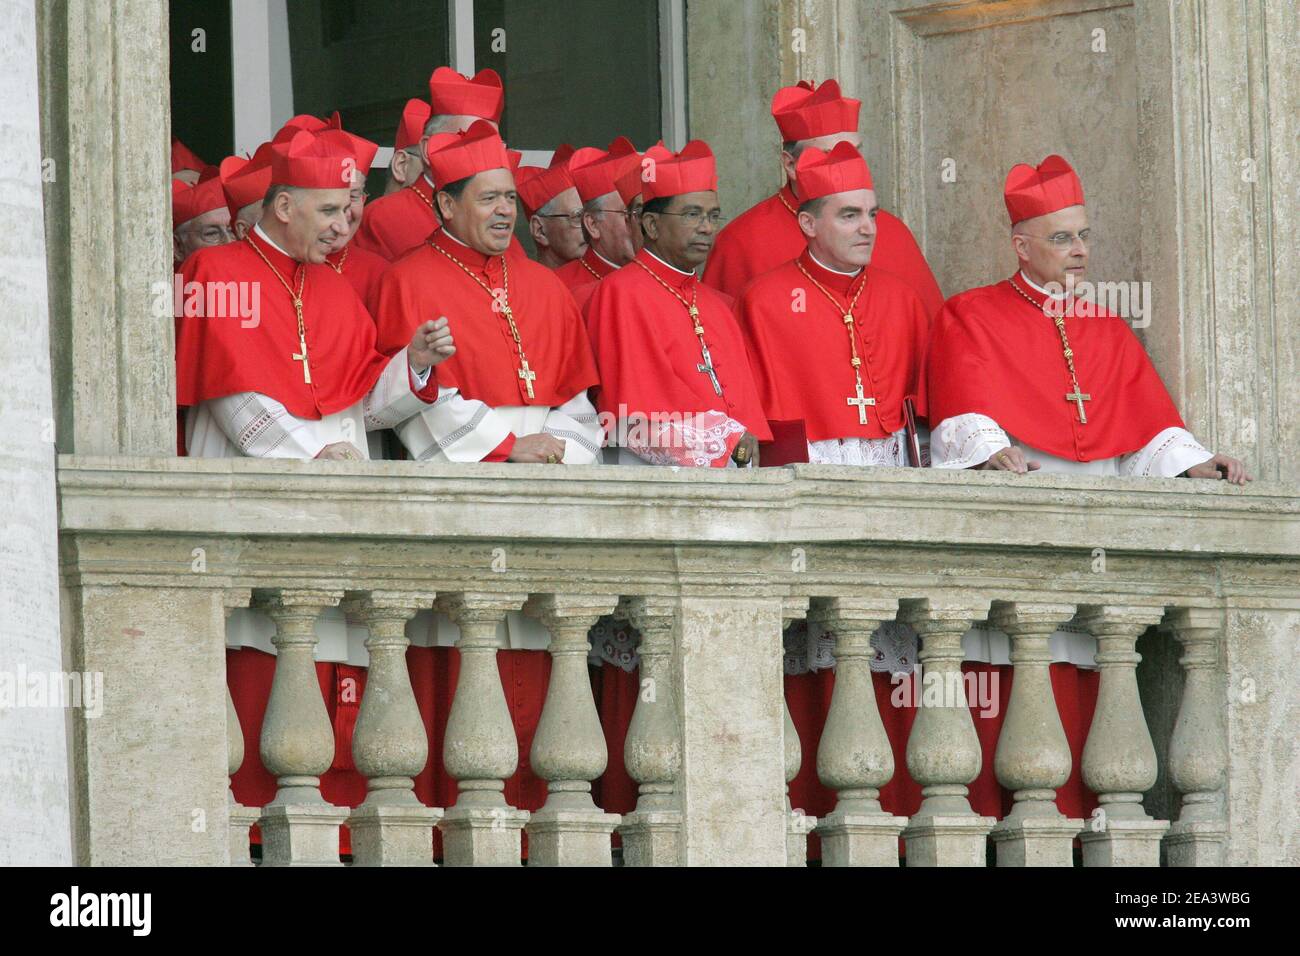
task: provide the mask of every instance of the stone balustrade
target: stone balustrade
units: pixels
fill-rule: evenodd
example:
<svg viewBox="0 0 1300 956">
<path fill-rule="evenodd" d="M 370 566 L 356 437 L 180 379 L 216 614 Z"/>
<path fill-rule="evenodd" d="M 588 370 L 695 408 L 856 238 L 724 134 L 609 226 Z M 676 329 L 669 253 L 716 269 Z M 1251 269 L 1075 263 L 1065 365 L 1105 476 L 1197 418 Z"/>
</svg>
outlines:
<svg viewBox="0 0 1300 956">
<path fill-rule="evenodd" d="M 1077 837 L 1083 866 L 1236 864 L 1295 858 L 1296 809 L 1265 785 L 1256 768 L 1294 704 L 1294 674 L 1276 663 L 1292 653 L 1300 617 L 1300 511 L 1293 486 L 972 474 L 802 466 L 738 474 L 662 469 L 577 468 L 62 457 L 59 464 L 64 621 L 78 667 L 104 673 L 104 716 L 80 723 L 73 757 L 80 798 L 76 851 L 82 863 L 248 864 L 248 827 L 260 824 L 263 865 L 338 864 L 338 827 L 349 826 L 353 865 L 431 865 L 434 828 L 441 829 L 444 865 L 517 865 L 526 832 L 530 865 L 611 865 L 611 835 L 621 835 L 623 865 L 736 864 L 801 865 L 814 825 L 825 866 L 898 866 L 900 834 L 909 866 L 984 866 L 991 845 L 998 866 L 1071 865 Z M 880 792 L 898 772 L 870 681 L 871 632 L 891 619 L 914 627 L 927 675 L 960 676 L 963 632 L 982 622 L 1009 635 L 1014 680 L 993 767 L 1014 803 L 1001 821 L 974 812 L 967 789 L 982 769 L 982 753 L 967 705 L 920 706 L 906 743 L 906 769 L 923 794 L 918 811 L 906 818 L 882 810 Z M 368 632 L 369 672 L 351 749 L 367 795 L 355 809 L 327 803 L 318 783 L 334 757 L 334 737 L 313 665 L 314 621 L 333 607 Z M 277 780 L 274 798 L 261 809 L 238 806 L 228 784 L 245 755 L 223 668 L 225 616 L 236 607 L 258 608 L 274 623 L 275 670 L 260 736 L 260 759 Z M 435 608 L 459 625 L 459 670 L 441 757 L 459 792 L 451 807 L 425 807 L 412 789 L 431 752 L 406 665 L 406 621 Z M 547 787 L 545 803 L 532 813 L 510 805 L 502 787 L 521 759 L 498 668 L 498 623 L 519 610 L 549 632 L 550 679 L 528 759 Z M 1095 820 L 1067 819 L 1054 797 L 1073 767 L 1049 677 L 1048 636 L 1066 621 L 1096 637 L 1100 689 L 1080 768 L 1101 806 Z M 611 613 L 641 632 L 639 687 L 623 753 L 608 753 L 586 669 L 587 629 Z M 835 633 L 836 684 L 821 739 L 799 741 L 782 695 L 782 625 L 803 617 Z M 1167 722 L 1144 695 L 1139 640 L 1177 641 L 1184 656 L 1157 680 L 1183 689 Z M 620 759 L 639 788 L 635 809 L 620 816 L 597 807 L 591 784 Z M 837 801 L 819 820 L 789 806 L 787 785 L 809 761 Z M 1267 811 L 1281 813 L 1276 846 L 1239 837 L 1233 823 Z"/>
</svg>

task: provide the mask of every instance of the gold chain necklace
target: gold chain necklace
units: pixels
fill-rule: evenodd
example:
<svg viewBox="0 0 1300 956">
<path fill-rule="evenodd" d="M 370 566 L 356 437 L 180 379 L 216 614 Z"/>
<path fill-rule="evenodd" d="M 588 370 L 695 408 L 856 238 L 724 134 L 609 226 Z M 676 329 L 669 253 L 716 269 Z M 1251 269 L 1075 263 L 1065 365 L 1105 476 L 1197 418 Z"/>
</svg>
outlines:
<svg viewBox="0 0 1300 956">
<path fill-rule="evenodd" d="M 699 341 L 703 362 L 697 365 L 697 371 L 707 375 L 717 395 L 721 397 L 723 393 L 705 338 L 705 331 L 699 320 L 699 313 L 696 303 L 698 291 L 698 285 L 692 287 L 692 297 L 689 303 L 680 294 L 642 262 L 638 259 L 631 260 L 674 296 L 687 310 L 693 324 L 693 330 Z"/>
<path fill-rule="evenodd" d="M 867 425 L 867 406 L 874 406 L 876 402 L 875 397 L 865 397 L 860 372 L 861 360 L 857 353 L 853 311 L 860 296 L 866 285 L 866 276 L 864 271 L 862 282 L 847 307 L 841 314 L 849 339 L 851 350 L 851 363 L 855 377 L 855 389 L 856 395 L 847 397 L 846 401 L 848 405 L 857 407 L 860 425 Z M 804 266 L 802 262 L 796 259 L 796 266 L 823 294 L 839 310 L 840 304 L 830 291 L 823 286 Z"/>
<path fill-rule="evenodd" d="M 594 277 L 599 281 L 603 278 L 589 263 L 586 263 L 585 256 L 580 258 L 578 260 L 585 269 Z"/>
<path fill-rule="evenodd" d="M 1064 314 L 1052 316 L 1060 337 L 1066 362 L 1073 387 L 1073 391 L 1064 396 L 1066 401 L 1074 402 L 1077 406 L 1080 424 L 1087 424 L 1086 414 L 1083 402 L 1091 400 L 1091 394 L 1081 393 L 1073 361 L 1073 353 L 1068 342 L 1064 321 Z M 1038 310 L 1043 311 L 1042 304 L 1036 301 L 1026 292 L 1019 287 L 1014 277 L 1008 280 L 1012 288 Z"/>
<path fill-rule="evenodd" d="M 302 273 L 298 292 L 294 294 L 293 289 L 249 235 L 244 238 L 273 273 L 289 294 L 295 310 L 300 344 L 300 352 L 291 356 L 292 360 L 301 361 L 303 365 L 304 384 L 312 383 L 309 367 L 307 345 L 305 339 L 305 328 L 303 310 L 303 298 L 307 271 L 305 263 L 300 265 Z"/>
<path fill-rule="evenodd" d="M 508 268 L 506 257 L 500 255 L 503 277 L 503 286 L 500 299 L 485 282 L 462 262 L 430 238 L 429 245 L 459 267 L 485 291 L 493 301 L 493 310 L 498 311 L 506 318 L 510 332 L 518 352 L 521 366 L 518 370 L 518 377 L 524 382 L 529 399 L 534 398 L 533 381 L 537 375 L 529 366 L 509 303 Z"/>
<path fill-rule="evenodd" d="M 330 266 L 335 272 L 341 275 L 349 252 L 350 246 L 345 246 L 339 259 L 337 265 L 326 259 L 326 264 Z"/>
<path fill-rule="evenodd" d="M 784 194 L 784 189 L 776 194 L 782 204 L 791 214 L 797 218 L 797 211 L 786 201 Z"/>
</svg>

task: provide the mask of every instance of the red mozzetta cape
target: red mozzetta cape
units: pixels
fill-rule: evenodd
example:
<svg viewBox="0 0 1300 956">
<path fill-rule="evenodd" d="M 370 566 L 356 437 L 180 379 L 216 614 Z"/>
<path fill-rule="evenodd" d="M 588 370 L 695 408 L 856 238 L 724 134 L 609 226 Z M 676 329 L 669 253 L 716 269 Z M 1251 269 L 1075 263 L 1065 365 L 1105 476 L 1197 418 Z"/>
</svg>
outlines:
<svg viewBox="0 0 1300 956">
<path fill-rule="evenodd" d="M 1057 457 L 1082 461 L 1105 459 L 1136 451 L 1166 427 L 1183 427 L 1182 420 L 1137 337 L 1123 319 L 1104 313 L 1096 317 L 1066 315 L 1064 322 L 1081 391 L 1092 396 L 1085 404 L 1086 424 L 1079 423 L 1076 404 L 1063 397 L 1073 389 L 1055 321 L 1041 310 L 1044 296 L 1017 275 L 1014 282 L 1035 300 L 1027 301 L 1006 281 L 962 293 L 949 300 L 932 326 L 927 365 L 929 416 L 932 427 L 958 414 L 979 413 L 990 417 L 1012 436 Z"/>
<path fill-rule="evenodd" d="M 697 280 L 694 274 L 684 274 L 664 264 L 643 248 L 635 260 L 597 283 L 584 311 L 601 378 L 597 409 L 617 416 L 622 405 L 628 413 L 700 413 L 719 410 L 746 426 L 761 442 L 771 438 L 755 385 L 741 331 L 724 296 Z M 647 268 L 689 303 L 695 290 L 699 318 L 723 394 L 718 397 L 708 376 L 695 369 L 702 361 L 700 345 L 685 306 L 648 273 Z"/>
<path fill-rule="evenodd" d="M 434 232 L 442 227 L 433 207 L 433 188 L 425 176 L 419 176 L 412 185 L 377 199 L 366 206 L 361 224 L 350 245 L 368 250 L 391 262 L 420 245 Z M 517 239 L 512 237 L 508 255 L 512 255 L 512 261 L 525 259 L 526 255 Z"/>
<path fill-rule="evenodd" d="M 555 274 L 571 292 L 583 286 L 595 283 L 615 271 L 616 267 L 609 264 L 588 247 L 582 257 L 565 263 L 555 270 Z"/>
<path fill-rule="evenodd" d="M 315 420 L 351 407 L 369 392 L 389 360 L 376 349 L 375 323 L 347 280 L 324 264 L 306 265 L 293 260 L 253 233 L 245 240 L 199 250 L 185 261 L 181 277 L 201 290 L 220 288 L 220 284 L 258 283 L 259 307 L 256 326 L 241 318 L 182 316 L 176 320 L 178 406 L 187 406 L 245 391 L 254 391 L 275 398 L 295 417 Z M 304 323 L 312 382 L 304 383 L 302 362 L 290 358 L 299 351 L 297 319 L 289 294 L 270 270 L 273 266 L 295 289 L 305 268 Z M 255 241 L 271 266 L 251 247 Z M 436 375 L 431 375 L 429 388 L 434 388 Z"/>
<path fill-rule="evenodd" d="M 421 321 L 447 316 L 458 352 L 437 367 L 439 386 L 458 388 L 464 398 L 481 400 L 490 406 L 560 406 L 598 381 L 588 338 L 571 296 L 550 269 L 526 259 L 504 263 L 508 276 L 508 300 L 529 366 L 536 374 L 532 399 L 519 376 L 519 358 L 505 315 L 495 310 L 488 292 L 432 245 L 445 249 L 495 291 L 506 287 L 501 256 L 487 257 L 441 232 L 389 268 L 380 282 L 378 317 L 378 348 L 391 353 L 403 348 Z"/>
<path fill-rule="evenodd" d="M 348 280 L 367 309 L 373 317 L 377 309 L 379 280 L 390 264 L 381 256 L 366 249 L 359 248 L 351 241 L 344 249 L 327 257 L 327 264 Z"/>
<path fill-rule="evenodd" d="M 805 251 L 796 262 L 788 262 L 753 281 L 739 299 L 736 311 L 750 349 L 751 364 L 767 418 L 782 421 L 804 420 L 808 441 L 853 437 L 874 439 L 887 437 L 903 427 L 902 399 L 912 396 L 919 416 L 926 414 L 923 392 L 923 355 L 928 333 L 928 320 L 918 296 L 900 279 L 870 267 L 853 277 L 824 269 Z M 867 425 L 860 424 L 858 409 L 845 401 L 856 394 L 851 351 L 843 317 L 847 305 L 860 290 L 853 313 L 864 396 L 876 398 L 876 405 L 867 407 Z M 834 306 L 799 268 L 798 263 L 837 299 Z"/>
<path fill-rule="evenodd" d="M 806 246 L 807 240 L 798 226 L 796 213 L 799 203 L 788 183 L 779 193 L 761 202 L 738 217 L 719 233 L 702 277 L 707 284 L 737 298 L 750 280 L 798 257 Z M 871 266 L 878 271 L 890 272 L 912 287 L 920 298 L 928 316 L 932 318 L 943 305 L 943 297 L 923 254 L 907 226 L 896 217 L 881 209 L 876 219 L 877 231 Z"/>
</svg>

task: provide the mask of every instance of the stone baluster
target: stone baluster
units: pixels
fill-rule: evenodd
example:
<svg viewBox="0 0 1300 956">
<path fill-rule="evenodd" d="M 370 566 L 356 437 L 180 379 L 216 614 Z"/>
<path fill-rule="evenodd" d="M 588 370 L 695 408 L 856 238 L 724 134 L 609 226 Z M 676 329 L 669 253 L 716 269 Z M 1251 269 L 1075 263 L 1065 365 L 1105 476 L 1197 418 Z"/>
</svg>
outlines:
<svg viewBox="0 0 1300 956">
<path fill-rule="evenodd" d="M 253 866 L 250 851 L 250 827 L 256 824 L 261 813 L 261 807 L 246 807 L 237 802 L 231 785 L 228 791 L 230 866 Z M 227 720 L 226 725 L 228 756 L 228 778 L 232 778 L 242 765 L 245 757 L 245 748 L 242 728 L 227 684 L 226 690 Z M 228 619 L 232 610 L 247 606 L 252 592 L 245 590 L 225 592 L 223 601 L 225 618 Z"/>
<path fill-rule="evenodd" d="M 498 626 L 508 612 L 521 608 L 526 594 L 496 594 L 471 592 L 438 599 L 438 606 L 460 627 L 461 635 L 457 645 L 460 663 L 459 675 L 445 733 L 443 759 L 446 772 L 458 782 L 458 799 L 453 807 L 445 811 L 440 825 L 444 835 L 444 864 L 448 866 L 520 866 L 522 852 L 521 832 L 529 817 L 528 812 L 508 806 L 503 796 L 504 782 L 518 770 L 518 743 L 501 680 L 497 659 L 499 646 Z"/>
<path fill-rule="evenodd" d="M 349 810 L 326 803 L 319 790 L 319 777 L 329 769 L 335 752 L 334 734 L 315 669 L 314 650 L 316 645 L 315 622 L 325 608 L 339 604 L 343 591 L 287 589 L 257 593 L 255 605 L 269 615 L 276 625 L 275 644 L 277 655 L 272 685 L 261 733 L 260 752 L 264 766 L 277 777 L 277 792 L 271 803 L 264 807 L 258 821 L 263 841 L 263 866 L 310 865 L 339 865 L 339 826 L 346 820 Z"/>
<path fill-rule="evenodd" d="M 1073 866 L 1073 841 L 1083 826 L 1082 819 L 1067 819 L 1055 805 L 1056 790 L 1068 781 L 1072 764 L 1068 741 L 1058 711 L 1051 682 L 1049 638 L 1059 626 L 1073 618 L 1076 606 L 1069 604 L 994 601 L 988 622 L 1009 636 L 1014 674 L 1010 699 L 995 753 L 994 766 L 999 784 L 1015 793 L 1012 810 L 989 834 L 996 845 L 997 866 Z"/>
<path fill-rule="evenodd" d="M 1180 662 L 1186 673 L 1183 692 L 1169 749 L 1169 773 L 1174 786 L 1184 795 L 1178 821 L 1174 822 L 1164 840 L 1169 867 L 1224 866 L 1227 833 L 1223 794 L 1227 778 L 1227 752 L 1224 719 L 1227 697 L 1219 649 L 1223 628 L 1223 611 L 1197 608 L 1176 609 L 1168 619 L 1174 633 L 1185 649 Z"/>
<path fill-rule="evenodd" d="M 635 812 L 624 815 L 621 827 L 625 866 L 675 866 L 681 864 L 683 819 L 675 787 L 682 762 L 682 745 L 675 688 L 674 647 L 674 603 L 666 599 L 640 598 L 620 603 L 620 612 L 639 630 L 640 690 L 625 741 L 624 758 L 628 773 L 640 786 Z"/>
<path fill-rule="evenodd" d="M 823 784 L 837 792 L 836 809 L 819 823 L 824 866 L 899 866 L 898 839 L 908 820 L 885 812 L 879 801 L 879 790 L 892 779 L 895 769 L 893 753 L 878 709 L 870 663 L 876 653 L 869 643 L 873 633 L 885 620 L 893 620 L 898 610 L 897 599 L 838 597 L 816 602 L 809 618 L 836 635 L 836 670 L 832 700 L 817 753 L 817 773 Z"/>
<path fill-rule="evenodd" d="M 782 694 L 784 731 L 785 808 L 787 813 L 786 839 L 787 843 L 787 866 L 807 867 L 808 840 L 807 835 L 817 826 L 817 818 L 807 814 L 800 808 L 792 808 L 789 796 L 789 785 L 799 773 L 802 765 L 802 748 L 797 729 L 794 725 L 784 693 Z M 787 597 L 783 603 L 783 628 L 789 626 L 792 622 L 806 617 L 809 601 L 807 597 Z"/>
<path fill-rule="evenodd" d="M 958 597 L 952 600 L 924 599 L 903 601 L 898 619 L 916 629 L 923 643 L 913 680 L 920 681 L 920 702 L 907 745 L 906 760 L 910 775 L 922 788 L 923 802 L 904 831 L 908 866 L 986 866 L 986 837 L 996 820 L 976 815 L 968 801 L 968 786 L 979 774 L 982 764 L 981 750 L 968 705 L 961 669 L 963 658 L 962 638 L 973 622 L 986 618 L 990 602 L 986 599 Z M 942 699 L 936 707 L 927 702 L 927 696 Z"/>
<path fill-rule="evenodd" d="M 409 642 L 405 634 L 405 623 L 420 610 L 432 606 L 433 594 L 375 591 L 344 603 L 348 617 L 363 622 L 370 633 L 365 643 L 369 656 L 367 682 L 352 740 L 352 755 L 357 770 L 367 778 L 367 794 L 363 802 L 347 817 L 354 865 L 389 866 L 432 866 L 433 829 L 443 814 L 441 809 L 424 806 L 415 795 L 413 777 L 421 772 L 428 762 L 428 739 L 407 668 L 406 654 Z"/>
<path fill-rule="evenodd" d="M 535 773 L 549 784 L 545 806 L 533 813 L 526 828 L 529 836 L 530 866 L 610 866 L 612 862 L 611 835 L 621 816 L 606 813 L 596 806 L 591 795 L 591 782 L 604 772 L 609 755 L 592 691 L 587 662 L 590 646 L 587 634 L 600 617 L 612 613 L 618 601 L 617 596 L 547 594 L 533 597 L 524 607 L 525 613 L 541 621 L 552 635 L 548 650 L 553 661 L 542 713 L 530 750 L 530 763 Z"/>
<path fill-rule="evenodd" d="M 1159 842 L 1169 826 L 1167 821 L 1152 819 L 1141 805 L 1142 796 L 1157 780 L 1157 757 L 1140 701 L 1135 669 L 1141 658 L 1134 648 L 1139 635 L 1163 618 L 1163 608 L 1134 606 L 1089 606 L 1081 609 L 1076 621 L 1098 639 L 1099 648 L 1096 657 L 1100 670 L 1098 698 L 1082 757 L 1082 780 L 1098 796 L 1100 807 L 1081 835 L 1084 866 L 1159 866 Z"/>
</svg>

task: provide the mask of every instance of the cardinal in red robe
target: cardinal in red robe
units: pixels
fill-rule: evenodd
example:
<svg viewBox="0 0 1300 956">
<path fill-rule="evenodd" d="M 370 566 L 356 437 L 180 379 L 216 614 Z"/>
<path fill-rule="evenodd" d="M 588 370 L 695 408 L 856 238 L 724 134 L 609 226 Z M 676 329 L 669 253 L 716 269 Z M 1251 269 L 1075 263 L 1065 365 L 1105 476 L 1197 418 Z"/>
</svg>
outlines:
<svg viewBox="0 0 1300 956">
<path fill-rule="evenodd" d="M 233 240 L 230 215 L 222 188 L 218 167 L 208 167 L 199 182 L 192 186 L 179 179 L 172 179 L 172 207 L 174 263 L 178 267 L 197 250 L 227 243 Z"/>
<path fill-rule="evenodd" d="M 356 246 L 373 252 L 392 262 L 423 243 L 440 225 L 434 206 L 434 183 L 426 170 L 414 179 L 410 186 L 379 198 L 367 210 L 354 241 Z M 420 144 L 428 167 L 427 142 L 432 135 L 445 132 L 462 132 L 476 122 L 487 121 L 495 130 L 499 124 L 504 105 L 504 91 L 499 75 L 492 69 L 481 70 L 471 79 L 447 67 L 438 67 L 430 77 L 430 112 Z M 511 257 L 525 258 L 525 254 L 516 240 Z"/>
<path fill-rule="evenodd" d="M 831 79 L 817 86 L 807 81 L 779 90 L 772 102 L 772 114 L 782 135 L 782 161 L 788 181 L 780 191 L 735 219 L 719 236 L 704 273 L 704 282 L 737 298 L 751 279 L 799 256 L 806 242 L 798 224 L 797 211 L 801 202 L 796 161 L 804 149 L 811 147 L 829 151 L 837 142 L 848 142 L 860 150 L 859 118 L 861 101 L 841 96 L 837 81 Z M 943 304 L 943 296 L 919 246 L 903 221 L 881 209 L 876 220 L 877 234 L 872 260 L 873 271 L 892 273 L 911 287 L 920 297 L 928 315 L 932 317 Z"/>
<path fill-rule="evenodd" d="M 375 324 L 348 282 L 323 263 L 330 247 L 346 229 L 349 173 L 356 160 L 351 139 L 337 129 L 314 133 L 300 130 L 273 151 L 271 187 L 262 220 L 243 241 L 198 251 L 184 265 L 177 322 L 177 404 L 187 409 L 185 441 L 190 455 L 212 457 L 366 458 L 365 430 L 392 426 L 425 408 L 437 393 L 431 368 L 454 350 L 444 324 L 423 323 L 388 357 L 375 349 Z"/>
<path fill-rule="evenodd" d="M 841 142 L 828 153 L 814 147 L 805 150 L 797 161 L 802 202 L 797 220 L 808 243 L 799 257 L 750 282 L 737 304 L 737 314 L 746 337 L 757 384 L 768 420 L 802 423 L 807 442 L 807 460 L 818 463 L 907 466 L 903 399 L 912 398 L 918 416 L 925 415 L 922 368 L 928 325 L 924 307 L 913 289 L 892 274 L 874 269 L 877 204 L 867 163 L 852 144 Z"/>
<path fill-rule="evenodd" d="M 600 280 L 584 311 L 601 376 L 597 405 L 617 431 L 609 440 L 619 448 L 619 463 L 721 467 L 752 464 L 757 456 L 757 442 L 771 439 L 739 327 L 731 311 L 732 301 L 699 281 L 695 272 L 711 249 L 720 217 L 715 160 L 707 144 L 695 139 L 675 155 L 659 144 L 648 150 L 642 162 L 644 247 L 629 264 Z"/>
<path fill-rule="evenodd" d="M 261 219 L 264 198 L 270 186 L 273 143 L 268 142 L 260 145 L 251 158 L 232 156 L 223 160 L 219 168 L 220 181 L 230 215 L 233 234 L 236 240 L 242 240 Z"/>
<path fill-rule="evenodd" d="M 557 274 L 570 290 L 580 308 L 584 307 L 597 282 L 631 261 L 641 248 L 642 238 L 639 224 L 641 184 L 641 156 L 626 137 L 619 137 L 605 150 L 589 148 L 578 151 L 570 161 L 570 166 L 582 205 L 582 230 L 589 244 L 584 255 L 558 270 Z"/>
<path fill-rule="evenodd" d="M 563 144 L 554 153 L 550 164 L 547 168 L 520 166 L 515 172 L 517 192 L 537 253 L 537 263 L 556 270 L 581 256 L 587 248 L 580 224 L 581 202 L 569 170 L 569 160 L 575 152 L 571 146 Z"/>
<path fill-rule="evenodd" d="M 572 299 L 552 271 L 525 258 L 514 259 L 506 254 L 515 222 L 515 186 L 509 157 L 493 126 L 485 122 L 473 125 L 466 133 L 440 133 L 430 139 L 427 154 L 443 226 L 387 271 L 381 281 L 378 312 L 380 350 L 397 350 L 422 323 L 446 317 L 456 335 L 461 352 L 439 369 L 440 394 L 435 406 L 397 429 L 413 459 L 441 461 L 518 461 L 587 464 L 600 457 L 601 430 L 586 390 L 596 383 L 596 373 L 585 331 Z"/>
<path fill-rule="evenodd" d="M 1019 268 L 1011 278 L 956 295 L 946 303 L 931 332 L 927 372 L 934 467 L 1113 475 L 1224 478 L 1242 485 L 1249 478 L 1240 460 L 1206 450 L 1192 437 L 1128 321 L 1087 296 L 1086 274 L 1091 238 L 1081 181 L 1066 159 L 1054 154 L 1035 167 L 1020 163 L 1010 171 L 1003 191 Z"/>
<path fill-rule="evenodd" d="M 405 104 L 394 138 L 393 153 L 390 161 L 389 172 L 384 191 L 386 196 L 412 184 L 424 171 L 422 140 L 425 128 L 431 116 L 431 105 L 421 98 L 412 98 Z"/>
</svg>

